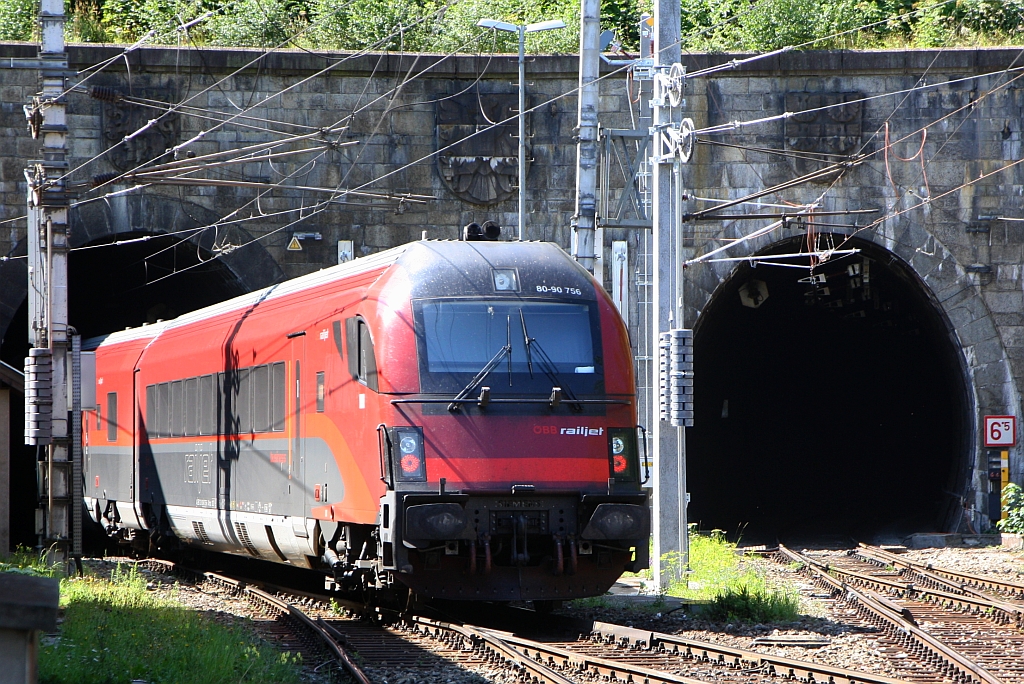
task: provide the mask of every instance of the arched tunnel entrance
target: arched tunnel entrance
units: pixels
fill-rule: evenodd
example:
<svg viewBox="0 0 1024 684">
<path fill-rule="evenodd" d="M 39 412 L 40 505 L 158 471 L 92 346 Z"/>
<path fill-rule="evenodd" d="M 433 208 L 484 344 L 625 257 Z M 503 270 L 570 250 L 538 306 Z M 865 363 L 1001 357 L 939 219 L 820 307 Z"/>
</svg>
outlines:
<svg viewBox="0 0 1024 684">
<path fill-rule="evenodd" d="M 972 408 L 962 356 L 943 317 L 914 273 L 892 254 L 864 240 L 846 240 L 863 252 L 833 260 L 816 268 L 812 279 L 807 269 L 744 264 L 717 291 L 701 315 L 695 333 L 695 426 L 687 430 L 688 488 L 692 496 L 688 518 L 703 528 L 719 528 L 752 539 L 772 541 L 817 534 L 840 534 L 863 540 L 894 538 L 914 532 L 947 529 L 956 525 L 969 471 Z M 774 244 L 765 254 L 801 252 L 803 237 Z"/>
<path fill-rule="evenodd" d="M 212 231 L 191 235 L 188 230 L 216 220 L 216 216 L 201 207 L 149 196 L 120 207 L 103 206 L 101 211 L 72 213 L 72 251 L 69 256 L 69 320 L 84 339 L 176 316 L 279 281 L 283 275 L 280 268 L 258 242 L 230 254 L 228 258 L 213 259 Z M 35 448 L 23 446 L 23 396 L 11 392 L 11 543 L 34 546 L 35 472 Z M 28 332 L 27 278 L 23 259 L 4 262 L 0 277 L 0 359 L 20 370 L 29 347 Z M 238 230 L 230 241 L 242 245 L 252 240 L 250 234 Z M 13 255 L 25 255 L 24 240 Z"/>
</svg>

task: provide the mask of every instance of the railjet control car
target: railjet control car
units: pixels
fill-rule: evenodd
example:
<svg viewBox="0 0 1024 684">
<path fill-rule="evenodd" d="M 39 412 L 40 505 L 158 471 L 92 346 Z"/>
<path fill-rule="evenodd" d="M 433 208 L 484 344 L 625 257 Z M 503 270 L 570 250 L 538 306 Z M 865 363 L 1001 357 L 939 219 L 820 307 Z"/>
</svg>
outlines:
<svg viewBox="0 0 1024 684">
<path fill-rule="evenodd" d="M 333 267 L 166 321 L 89 340 L 84 347 L 96 350 L 97 407 L 85 414 L 85 495 L 90 514 L 112 534 L 143 545 L 188 545 L 325 571 L 329 582 L 352 589 L 407 588 L 420 596 L 458 599 L 551 601 L 602 594 L 623 571 L 647 568 L 650 519 L 640 471 L 632 365 L 626 328 L 609 298 L 592 277 L 554 244 L 534 242 L 420 241 Z"/>
</svg>

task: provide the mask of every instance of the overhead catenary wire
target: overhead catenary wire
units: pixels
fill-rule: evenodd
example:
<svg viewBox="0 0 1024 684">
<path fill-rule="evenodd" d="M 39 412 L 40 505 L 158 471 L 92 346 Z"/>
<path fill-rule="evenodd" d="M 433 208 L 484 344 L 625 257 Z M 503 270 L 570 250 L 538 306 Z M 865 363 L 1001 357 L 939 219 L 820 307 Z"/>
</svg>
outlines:
<svg viewBox="0 0 1024 684">
<path fill-rule="evenodd" d="M 304 215 L 307 207 L 300 207 L 296 210 L 301 214 L 299 220 L 303 220 L 306 218 L 319 212 L 324 206 L 332 204 L 337 203 L 341 197 L 347 197 L 348 194 L 356 194 L 358 197 L 358 191 L 355 193 L 350 193 L 345 190 L 341 190 L 340 187 L 347 179 L 347 173 L 345 178 L 340 181 L 339 186 L 338 192 L 334 193 L 334 196 L 323 202 L 319 203 L 319 205 L 315 205 L 320 209 Z M 409 77 L 416 63 L 416 60 L 413 61 L 413 64 L 405 78 L 401 83 L 397 84 L 393 90 L 397 97 L 397 92 L 412 78 L 416 78 L 422 75 L 438 64 L 442 62 L 446 59 L 452 55 L 446 55 L 446 56 L 434 64 L 414 76 Z M 380 119 L 371 136 L 374 134 L 390 111 L 390 106 L 381 113 Z M 220 224 L 220 222 L 216 222 L 207 226 L 196 229 L 196 232 L 207 229 L 215 227 Z M 407 195 L 400 197 L 395 197 L 399 202 L 400 204 L 405 202 L 409 200 L 411 196 Z M 259 201 L 263 194 L 261 194 L 249 201 L 246 205 L 252 204 L 253 202 L 257 202 L 257 207 Z M 260 209 L 260 217 L 266 217 L 267 215 Z M 269 234 L 260 237 L 266 237 L 279 231 L 275 230 Z M 463 44 L 463 45 L 467 44 L 473 40 L 477 39 L 479 35 L 478 36 Z M 348 115 L 348 118 L 351 118 L 355 112 Z M 367 107 L 372 103 L 368 103 L 363 107 Z M 237 210 L 231 214 L 236 214 L 238 210 Z M 394 100 L 394 97 L 392 97 L 392 104 Z M 294 213 L 292 212 L 282 212 L 285 213 Z M 288 226 L 283 226 L 282 229 L 287 227 Z M 378 65 L 380 61 L 378 58 Z M 368 79 L 367 84 L 370 83 Z M 291 187 L 289 186 L 283 186 L 286 187 Z M 287 224 L 290 226 L 291 224 Z"/>
<path fill-rule="evenodd" d="M 379 179 L 375 179 L 375 181 L 371 181 L 371 182 L 375 182 L 377 180 L 381 180 Z M 941 4 L 943 3 L 938 3 Z M 504 122 L 499 122 L 502 123 Z"/>
<path fill-rule="evenodd" d="M 232 121 L 244 112 L 264 104 L 274 98 L 278 97 L 312 79 L 320 76 L 336 68 L 340 64 L 372 52 L 373 47 L 385 44 L 402 32 L 398 29 L 364 49 L 352 53 L 329 64 L 324 68 L 292 84 L 254 104 L 213 127 L 212 130 Z M 168 112 L 178 111 L 178 107 L 187 105 L 199 97 L 218 87 L 229 79 L 260 61 L 312 28 L 315 22 L 291 36 L 274 47 L 194 94 L 189 95 L 181 102 L 174 105 Z M 101 158 L 123 143 L 122 140 L 65 173 L 61 180 Z M 437 14 L 445 11 L 458 0 L 452 0 L 434 12 L 424 16 L 413 22 L 411 26 L 415 26 Z M 348 0 L 345 4 L 333 9 L 323 20 L 351 4 L 356 0 Z M 202 138 L 207 133 L 201 130 Z"/>
</svg>

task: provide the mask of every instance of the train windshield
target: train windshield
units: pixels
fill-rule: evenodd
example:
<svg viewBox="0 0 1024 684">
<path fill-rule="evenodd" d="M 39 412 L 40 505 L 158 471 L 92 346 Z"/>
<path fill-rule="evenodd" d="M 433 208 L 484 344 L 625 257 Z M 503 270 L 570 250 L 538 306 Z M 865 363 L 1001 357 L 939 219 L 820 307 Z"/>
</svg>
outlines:
<svg viewBox="0 0 1024 684">
<path fill-rule="evenodd" d="M 484 382 L 496 392 L 524 393 L 529 392 L 551 392 L 553 375 L 561 383 L 580 393 L 598 392 L 603 382 L 598 345 L 596 307 L 589 303 L 509 300 L 427 300 L 419 303 L 417 314 L 422 331 L 420 346 L 421 383 L 423 392 L 458 392 L 471 379 L 491 362 L 498 360 Z"/>
</svg>

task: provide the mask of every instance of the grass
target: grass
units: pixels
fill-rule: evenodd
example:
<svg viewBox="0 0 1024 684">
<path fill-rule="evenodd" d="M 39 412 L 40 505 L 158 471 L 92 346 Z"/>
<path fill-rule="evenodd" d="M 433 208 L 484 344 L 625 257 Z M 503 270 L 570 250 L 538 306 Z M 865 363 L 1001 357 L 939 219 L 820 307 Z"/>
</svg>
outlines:
<svg viewBox="0 0 1024 684">
<path fill-rule="evenodd" d="M 667 595 L 708 602 L 701 612 L 701 616 L 714 620 L 748 622 L 792 622 L 799 617 L 799 597 L 793 590 L 770 586 L 764 574 L 736 553 L 736 544 L 727 541 L 724 532 L 716 530 L 708 534 L 702 534 L 690 529 L 690 572 L 682 574 L 682 580 L 670 585 Z M 679 563 L 678 554 L 667 554 L 666 560 L 670 566 Z"/>
<path fill-rule="evenodd" d="M 190 610 L 171 599 L 161 599 L 146 590 L 146 580 L 133 568 L 117 567 L 109 581 L 90 576 L 61 579 L 60 605 L 63 618 L 58 638 L 44 640 L 39 657 L 39 680 L 41 684 L 109 684 L 142 679 L 150 684 L 211 684 L 219 682 L 261 683 L 265 682 L 298 683 L 300 679 L 300 658 L 297 654 L 281 653 L 268 644 L 256 640 L 248 631 L 219 624 L 208 617 Z"/>
<path fill-rule="evenodd" d="M 14 553 L 0 562 L 0 572 L 22 574 L 47 577 L 56 577 L 60 570 L 60 565 L 49 566 L 32 550 L 19 546 Z"/>
</svg>

